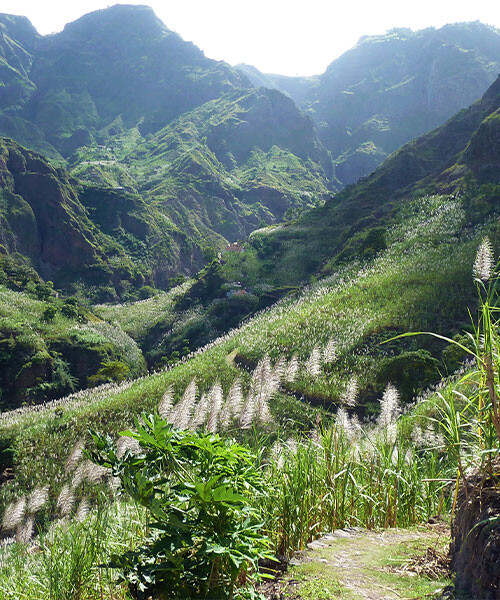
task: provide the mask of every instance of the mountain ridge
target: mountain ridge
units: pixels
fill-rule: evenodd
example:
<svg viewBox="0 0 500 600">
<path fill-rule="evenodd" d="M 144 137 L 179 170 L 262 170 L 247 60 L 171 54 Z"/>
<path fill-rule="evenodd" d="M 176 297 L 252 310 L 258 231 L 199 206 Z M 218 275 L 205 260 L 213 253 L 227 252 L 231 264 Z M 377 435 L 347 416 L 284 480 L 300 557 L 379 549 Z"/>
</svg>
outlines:
<svg viewBox="0 0 500 600">
<path fill-rule="evenodd" d="M 291 211 L 295 214 L 320 202 L 337 186 L 330 158 L 318 140 L 311 120 L 298 110 L 290 99 L 275 91 L 256 90 L 246 77 L 225 63 L 206 58 L 201 50 L 167 28 L 148 6 L 119 5 L 89 14 L 66 26 L 61 33 L 40 37 L 26 20 L 0 14 L 3 33 L 1 51 L 12 79 L 11 94 L 0 93 L 0 133 L 40 152 L 70 171 L 71 177 L 94 190 L 81 196 L 90 199 L 89 214 L 96 214 L 97 197 L 109 198 L 109 187 L 117 194 L 138 194 L 142 222 L 156 223 L 133 235 L 133 247 L 148 246 L 144 280 L 166 288 L 170 277 L 196 272 L 217 251 L 261 225 L 278 221 Z M 121 247 L 121 255 L 131 232 L 123 228 L 123 217 L 107 213 L 110 223 L 98 223 Z M 26 48 L 12 39 L 21 27 Z M 165 139 L 172 145 L 166 153 Z M 308 185 L 298 185 L 299 177 Z M 153 238 L 145 231 L 155 231 Z"/>
<path fill-rule="evenodd" d="M 287 77 L 271 74 L 262 74 L 251 67 L 242 66 L 242 71 L 255 83 L 261 80 L 290 95 L 315 121 L 320 139 L 333 156 L 339 180 L 345 185 L 367 175 L 391 153 L 403 144 L 435 128 L 459 110 L 469 105 L 483 94 L 500 71 L 500 30 L 478 22 L 447 24 L 439 29 L 433 27 L 417 31 L 401 28 L 393 29 L 382 35 L 362 36 L 356 45 L 331 62 L 323 74 L 310 77 Z"/>
</svg>

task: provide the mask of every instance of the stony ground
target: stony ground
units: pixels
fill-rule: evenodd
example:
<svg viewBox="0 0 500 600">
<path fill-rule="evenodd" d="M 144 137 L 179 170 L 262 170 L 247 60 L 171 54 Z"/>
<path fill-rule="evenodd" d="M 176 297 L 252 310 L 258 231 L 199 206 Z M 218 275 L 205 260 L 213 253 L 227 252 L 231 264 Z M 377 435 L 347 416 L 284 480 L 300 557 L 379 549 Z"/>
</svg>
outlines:
<svg viewBox="0 0 500 600">
<path fill-rule="evenodd" d="M 449 583 L 446 553 L 449 540 L 449 529 L 440 523 L 409 529 L 392 529 L 380 531 L 367 531 L 354 529 L 338 530 L 311 543 L 306 550 L 295 555 L 285 576 L 276 582 L 266 584 L 265 593 L 270 600 L 325 600 L 336 599 L 355 600 L 430 599 L 440 597 Z"/>
</svg>

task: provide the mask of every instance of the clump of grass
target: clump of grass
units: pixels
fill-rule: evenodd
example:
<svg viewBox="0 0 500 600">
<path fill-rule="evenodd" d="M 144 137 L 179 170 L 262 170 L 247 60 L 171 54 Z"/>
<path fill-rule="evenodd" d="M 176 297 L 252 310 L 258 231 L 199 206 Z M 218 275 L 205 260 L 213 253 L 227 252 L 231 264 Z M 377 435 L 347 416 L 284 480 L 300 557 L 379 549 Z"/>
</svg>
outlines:
<svg viewBox="0 0 500 600">
<path fill-rule="evenodd" d="M 112 553 L 134 548 L 142 539 L 145 529 L 143 514 L 131 505 L 117 502 L 106 508 L 98 507 L 87 515 L 81 514 L 82 519 L 75 519 L 70 523 L 66 521 L 55 522 L 47 532 L 41 534 L 29 544 L 14 543 L 0 547 L 0 596 L 6 600 L 34 599 L 41 600 L 124 600 L 129 597 L 125 588 L 114 583 L 116 578 L 112 570 L 101 565 L 109 562 Z"/>
<path fill-rule="evenodd" d="M 267 526 L 279 554 L 290 555 L 294 550 L 304 548 L 308 542 L 328 531 L 348 526 L 377 527 L 406 527 L 426 520 L 433 515 L 440 513 L 449 501 L 443 482 L 437 480 L 446 476 L 452 466 L 440 447 L 418 447 L 405 431 L 395 405 L 394 391 L 390 387 L 383 402 L 387 407 L 378 423 L 361 426 L 345 412 L 335 424 L 319 429 L 312 438 L 287 440 L 274 446 L 268 470 L 269 483 L 271 492 L 264 501 L 263 513 L 268 515 Z"/>
</svg>

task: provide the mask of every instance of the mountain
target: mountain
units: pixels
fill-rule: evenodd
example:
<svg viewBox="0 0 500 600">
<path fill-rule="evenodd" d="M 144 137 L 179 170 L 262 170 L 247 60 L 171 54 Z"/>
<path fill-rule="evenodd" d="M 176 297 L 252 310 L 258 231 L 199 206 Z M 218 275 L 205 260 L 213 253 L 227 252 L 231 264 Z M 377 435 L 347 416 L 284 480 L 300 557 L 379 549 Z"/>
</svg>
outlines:
<svg viewBox="0 0 500 600">
<path fill-rule="evenodd" d="M 66 26 L 61 33 L 40 37 L 24 17 L 0 16 L 2 32 L 2 56 L 13 81 L 12 87 L 21 90 L 18 95 L 6 94 L 0 105 L 2 115 L 1 132 L 29 146 L 40 139 L 57 155 L 67 156 L 75 148 L 101 138 L 99 131 L 120 115 L 126 127 L 139 124 L 143 133 L 154 131 L 181 114 L 232 89 L 249 87 L 249 81 L 224 63 L 207 59 L 197 47 L 181 39 L 179 35 L 167 29 L 150 8 L 145 6 L 118 5 L 91 13 Z"/>
<path fill-rule="evenodd" d="M 323 276 L 335 270 L 342 262 L 366 258 L 384 248 L 386 233 L 401 217 L 402 212 L 410 199 L 432 194 L 453 194 L 460 198 L 472 227 L 495 214 L 499 207 L 500 195 L 500 147 L 498 143 L 500 128 L 500 76 L 478 101 L 460 112 L 439 128 L 405 145 L 390 156 L 371 175 L 348 187 L 321 206 L 312 210 L 294 222 L 282 224 L 275 228 L 254 232 L 250 238 L 250 244 L 263 258 L 253 277 L 277 285 L 296 284 L 312 276 Z"/>
<path fill-rule="evenodd" d="M 439 126 L 459 110 L 469 105 L 482 95 L 500 72 L 500 30 L 476 22 L 447 25 L 439 29 L 430 28 L 414 32 L 408 29 L 394 29 L 383 35 L 362 37 L 354 47 L 332 62 L 322 75 L 307 78 L 260 74 L 257 70 L 241 65 L 237 66 L 255 83 L 267 83 L 291 96 L 315 121 L 320 139 L 334 157 L 337 177 L 345 186 L 367 175 L 391 153 L 405 143 Z"/>
<path fill-rule="evenodd" d="M 154 134 L 135 140 L 132 148 L 124 155 L 122 147 L 128 144 L 128 133 L 112 137 L 102 149 L 80 149 L 69 158 L 73 176 L 94 185 L 124 186 L 137 192 L 148 202 L 153 205 L 200 246 L 225 246 L 228 242 L 243 238 L 260 225 L 274 223 L 312 207 L 329 195 L 334 184 L 334 172 L 330 157 L 319 141 L 311 120 L 298 110 L 293 101 L 277 91 L 261 88 L 233 91 L 184 114 Z"/>
<path fill-rule="evenodd" d="M 16 227 L 5 212 L 3 230 L 11 232 L 6 249 L 26 256 L 42 276 L 49 276 L 59 287 L 77 282 L 111 288 L 122 298 L 126 287 L 149 284 L 168 288 L 170 278 L 195 272 L 230 242 L 246 237 L 254 228 L 291 218 L 323 201 L 338 186 L 330 156 L 317 138 L 312 120 L 298 109 L 290 98 L 275 90 L 255 89 L 246 77 L 225 63 L 206 58 L 201 50 L 165 27 L 149 7 L 132 5 L 118 5 L 86 15 L 67 25 L 61 33 L 41 37 L 26 18 L 0 14 L 0 133 L 31 149 L 38 150 L 67 172 L 57 171 L 78 197 L 86 239 L 90 242 L 70 270 L 37 254 L 36 244 L 27 249 L 26 242 L 14 241 Z M 100 261 L 110 266 L 109 251 L 112 246 L 124 262 L 121 275 L 91 276 L 87 267 Z M 70 260 L 63 245 L 54 249 L 63 262 Z M 101 233 L 97 243 L 88 236 L 92 229 Z M 42 226 L 39 235 L 47 237 L 47 230 Z M 50 203 L 49 193 L 40 196 Z"/>
</svg>

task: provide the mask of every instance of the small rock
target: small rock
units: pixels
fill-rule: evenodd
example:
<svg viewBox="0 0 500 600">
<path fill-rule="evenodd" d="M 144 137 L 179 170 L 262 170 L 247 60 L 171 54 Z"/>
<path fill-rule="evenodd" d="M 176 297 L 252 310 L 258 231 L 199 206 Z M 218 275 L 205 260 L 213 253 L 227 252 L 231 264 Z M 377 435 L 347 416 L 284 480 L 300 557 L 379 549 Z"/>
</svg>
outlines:
<svg viewBox="0 0 500 600">
<path fill-rule="evenodd" d="M 318 540 L 308 543 L 307 546 L 307 548 L 313 550 L 327 547 L 327 544 L 323 543 Z"/>
<path fill-rule="evenodd" d="M 348 532 L 348 531 L 341 529 L 339 529 L 334 531 L 333 535 L 338 538 L 347 538 L 351 537 L 351 533 Z"/>
</svg>

